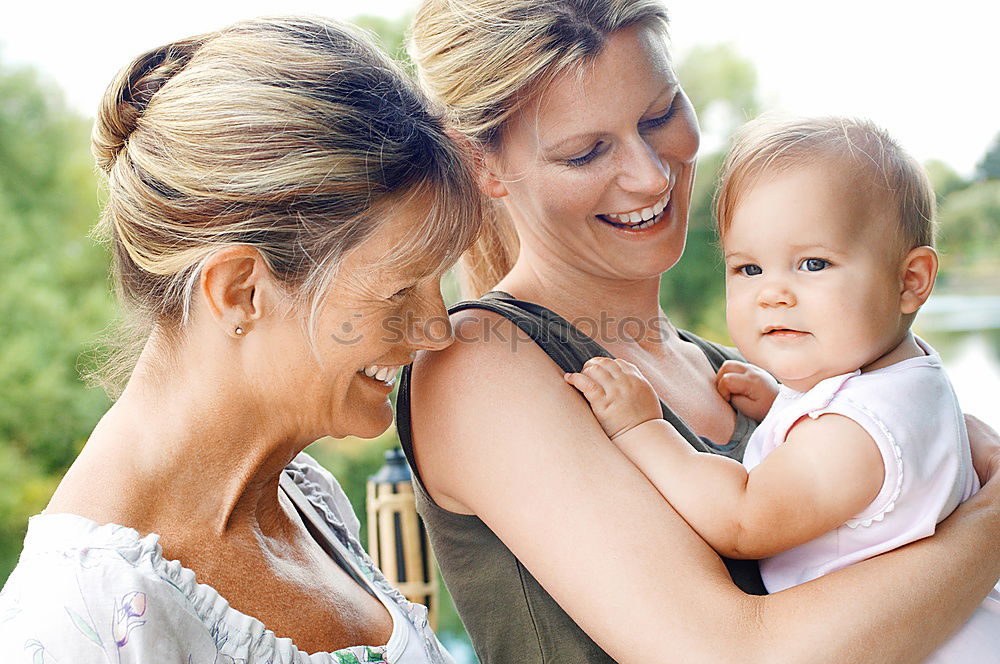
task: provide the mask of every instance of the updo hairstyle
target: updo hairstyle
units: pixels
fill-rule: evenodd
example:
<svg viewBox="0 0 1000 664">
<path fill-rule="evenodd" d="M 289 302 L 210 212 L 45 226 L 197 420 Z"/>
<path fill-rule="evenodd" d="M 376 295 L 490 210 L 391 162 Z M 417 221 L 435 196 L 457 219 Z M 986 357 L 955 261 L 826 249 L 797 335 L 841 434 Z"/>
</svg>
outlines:
<svg viewBox="0 0 1000 664">
<path fill-rule="evenodd" d="M 115 397 L 133 367 L 136 355 L 154 327 L 168 336 L 179 334 L 189 320 L 192 296 L 204 262 L 222 246 L 245 245 L 255 248 L 296 305 L 308 307 L 308 332 L 312 336 L 316 313 L 340 260 L 384 223 L 392 223 L 393 210 L 408 204 L 420 204 L 426 212 L 418 230 L 371 268 L 401 270 L 416 262 L 442 272 L 474 241 L 481 217 L 481 200 L 460 148 L 446 135 L 443 121 L 403 71 L 354 27 L 324 19 L 298 17 L 250 20 L 219 31 L 167 44 L 141 55 L 117 75 L 101 102 L 92 137 L 97 166 L 107 175 L 107 200 L 96 232 L 111 245 L 115 290 L 126 314 L 125 337 L 97 378 Z"/>
</svg>

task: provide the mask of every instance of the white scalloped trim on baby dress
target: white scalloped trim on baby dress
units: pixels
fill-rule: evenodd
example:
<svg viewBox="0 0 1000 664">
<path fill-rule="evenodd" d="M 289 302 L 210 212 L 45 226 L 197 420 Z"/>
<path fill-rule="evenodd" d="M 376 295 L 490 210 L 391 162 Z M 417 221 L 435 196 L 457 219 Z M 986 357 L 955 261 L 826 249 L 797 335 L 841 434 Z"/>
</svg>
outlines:
<svg viewBox="0 0 1000 664">
<path fill-rule="evenodd" d="M 893 511 L 902 489 L 904 474 L 902 451 L 895 438 L 883 421 L 864 405 L 848 398 L 847 401 L 855 408 L 866 415 L 877 427 L 892 451 L 896 467 L 896 480 L 890 496 L 882 509 L 875 515 L 861 519 L 851 519 L 845 522 L 846 526 L 853 529 L 860 527 L 870 527 L 873 523 L 882 521 L 886 515 Z M 879 496 L 884 492 L 880 489 Z"/>
</svg>

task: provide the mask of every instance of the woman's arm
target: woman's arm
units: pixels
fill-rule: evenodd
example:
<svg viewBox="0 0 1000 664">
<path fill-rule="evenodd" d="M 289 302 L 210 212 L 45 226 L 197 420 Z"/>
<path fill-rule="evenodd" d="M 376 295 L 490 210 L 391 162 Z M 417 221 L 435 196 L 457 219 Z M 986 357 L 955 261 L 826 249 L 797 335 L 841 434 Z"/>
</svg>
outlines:
<svg viewBox="0 0 1000 664">
<path fill-rule="evenodd" d="M 678 513 L 715 551 L 730 558 L 757 559 L 775 555 L 821 536 L 861 513 L 876 497 L 885 479 L 883 461 L 876 442 L 859 423 L 838 414 L 824 414 L 816 419 L 804 418 L 791 427 L 784 442 L 749 473 L 740 462 L 723 456 L 696 450 L 663 418 L 660 403 L 650 383 L 635 366 L 625 360 L 600 357 L 589 360 L 580 373 L 566 375 L 565 380 L 579 390 L 588 401 L 599 424 L 618 449 L 634 463 Z"/>
<path fill-rule="evenodd" d="M 828 533 L 864 510 L 876 497 L 885 478 L 883 462 L 876 443 L 859 424 L 841 415 L 827 414 L 815 420 L 807 418 L 793 426 L 784 442 L 749 473 L 740 463 L 725 457 L 695 450 L 663 419 L 648 421 L 620 435 L 612 442 L 634 463 L 688 523 L 715 551 L 730 558 L 759 559 L 780 553 Z"/>
<path fill-rule="evenodd" d="M 928 654 L 966 619 L 1000 574 L 1000 484 L 994 481 L 942 524 L 939 535 L 765 599 L 745 595 L 733 585 L 720 559 L 680 518 L 633 465 L 610 443 L 582 398 L 563 379 L 562 371 L 511 323 L 493 314 L 476 310 L 456 316 L 456 337 L 480 341 L 460 342 L 439 353 L 421 356 L 413 369 L 412 422 L 418 465 L 432 497 L 449 510 L 474 512 L 492 528 L 554 598 L 603 649 L 620 662 L 647 662 L 669 642 L 671 661 L 740 662 L 912 662 Z M 487 340 L 481 333 L 485 322 L 494 333 Z"/>
</svg>

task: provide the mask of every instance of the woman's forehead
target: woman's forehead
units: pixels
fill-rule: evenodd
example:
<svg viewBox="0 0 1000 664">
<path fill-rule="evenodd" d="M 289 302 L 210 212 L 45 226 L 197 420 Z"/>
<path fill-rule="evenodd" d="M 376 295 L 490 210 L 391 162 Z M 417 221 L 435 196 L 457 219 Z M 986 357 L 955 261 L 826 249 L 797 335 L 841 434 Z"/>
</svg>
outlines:
<svg viewBox="0 0 1000 664">
<path fill-rule="evenodd" d="M 539 144 L 551 145 L 573 135 L 590 131 L 605 131 L 623 115 L 633 124 L 635 112 L 642 114 L 678 87 L 678 81 L 671 65 L 665 41 L 660 33 L 650 28 L 633 27 L 616 32 L 609 37 L 603 50 L 595 57 L 557 75 L 530 100 L 516 119 L 535 134 Z"/>
</svg>

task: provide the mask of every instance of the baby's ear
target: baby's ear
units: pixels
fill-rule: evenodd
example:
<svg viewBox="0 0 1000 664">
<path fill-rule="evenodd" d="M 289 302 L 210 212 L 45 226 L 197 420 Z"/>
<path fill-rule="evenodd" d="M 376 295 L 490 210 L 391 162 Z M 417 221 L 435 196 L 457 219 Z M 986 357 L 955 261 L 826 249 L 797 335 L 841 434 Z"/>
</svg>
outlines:
<svg viewBox="0 0 1000 664">
<path fill-rule="evenodd" d="M 901 264 L 901 282 L 902 288 L 900 300 L 902 314 L 913 314 L 923 305 L 930 295 L 935 281 L 938 269 L 938 254 L 931 246 L 921 246 L 913 249 L 906 255 Z"/>
</svg>

